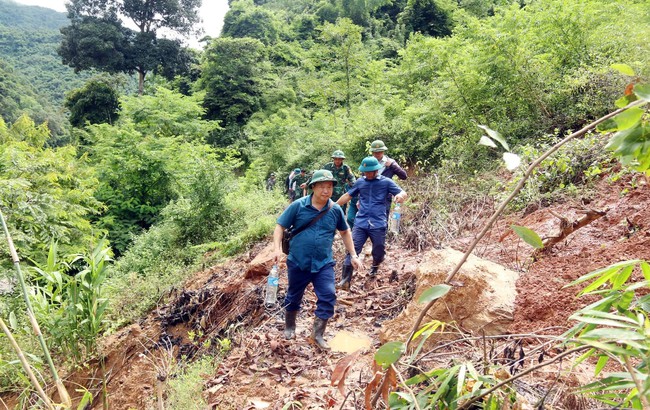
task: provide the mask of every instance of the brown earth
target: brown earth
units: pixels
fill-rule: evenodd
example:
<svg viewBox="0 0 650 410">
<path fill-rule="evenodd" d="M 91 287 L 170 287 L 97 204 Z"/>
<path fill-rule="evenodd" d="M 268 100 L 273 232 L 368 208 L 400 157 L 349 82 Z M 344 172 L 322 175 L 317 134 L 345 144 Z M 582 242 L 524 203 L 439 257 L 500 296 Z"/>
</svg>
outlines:
<svg viewBox="0 0 650 410">
<path fill-rule="evenodd" d="M 363 409 L 364 388 L 373 377 L 372 363 L 382 324 L 398 315 L 412 298 L 416 289 L 416 271 L 426 253 L 403 249 L 399 238 L 389 241 L 387 258 L 377 278 L 369 278 L 366 273 L 356 274 L 351 292 L 340 294 L 336 312 L 326 331 L 326 338 L 330 339 L 343 330 L 371 338 L 372 344 L 352 365 L 346 379 L 347 396 L 343 396 L 330 382 L 335 365 L 348 353 L 338 352 L 324 353 L 308 343 L 315 299 L 313 292 L 308 291 L 298 320 L 297 339 L 289 342 L 282 338 L 283 319 L 280 309 L 266 310 L 262 305 L 267 265 L 263 254 L 266 243 L 257 245 L 247 254 L 199 273 L 168 297 L 169 302 L 142 320 L 105 339 L 103 343 L 110 409 L 156 409 L 156 393 L 175 372 L 171 358 L 190 360 L 205 352 L 216 353 L 219 340 L 230 339 L 232 347 L 212 374 L 205 375 L 203 399 L 214 409 L 280 409 L 292 402 L 300 402 L 307 409 Z M 603 179 L 592 199 L 570 200 L 539 209 L 531 209 L 499 220 L 475 250 L 475 255 L 520 272 L 513 320 L 508 331 L 513 334 L 559 335 L 569 327 L 568 316 L 589 301 L 575 298 L 578 288 L 563 288 L 566 284 L 593 270 L 627 259 L 650 259 L 650 206 L 650 194 L 646 179 L 613 182 Z M 578 219 L 586 209 L 607 210 L 607 214 L 573 233 L 552 248 L 535 255 L 508 227 L 513 224 L 527 226 L 544 238 L 556 235 L 560 228 L 560 215 L 570 222 Z M 101 374 L 96 363 L 65 377 L 72 393 L 78 385 L 85 386 L 100 398 Z M 463 345 L 452 346 L 431 358 L 432 362 L 445 365 L 454 356 L 479 359 L 481 345 L 467 338 Z M 541 372 L 526 383 L 539 396 L 557 374 Z M 559 393 L 546 408 L 590 408 Z M 529 353 L 553 355 L 554 351 L 546 343 L 532 344 L 524 345 Z M 491 346 L 499 354 L 508 346 L 524 346 L 520 339 L 505 339 Z M 473 237 L 469 235 L 448 245 L 463 252 Z M 585 378 L 584 373 L 566 376 L 565 386 L 570 386 Z M 280 297 L 286 287 L 286 276 L 280 276 Z M 338 259 L 342 256 L 343 245 L 336 241 Z M 92 408 L 101 409 L 101 400 L 97 399 Z M 259 262 L 250 263 L 256 255 Z M 210 348 L 203 343 L 210 340 Z"/>
</svg>

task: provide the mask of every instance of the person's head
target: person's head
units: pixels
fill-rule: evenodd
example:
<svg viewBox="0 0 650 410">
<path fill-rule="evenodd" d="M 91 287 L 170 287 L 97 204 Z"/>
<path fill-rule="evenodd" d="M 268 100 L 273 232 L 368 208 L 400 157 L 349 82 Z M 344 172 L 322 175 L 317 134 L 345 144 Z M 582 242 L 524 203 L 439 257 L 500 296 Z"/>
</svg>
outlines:
<svg viewBox="0 0 650 410">
<path fill-rule="evenodd" d="M 382 167 L 378 160 L 374 156 L 370 156 L 363 159 L 359 168 L 359 171 L 361 171 L 365 177 L 365 178 L 370 180 L 376 178 L 378 171 Z"/>
<path fill-rule="evenodd" d="M 371 143 L 370 147 L 370 151 L 373 157 L 374 157 L 378 160 L 382 159 L 384 155 L 384 151 L 387 151 L 388 149 L 382 140 L 376 140 Z"/>
<path fill-rule="evenodd" d="M 301 175 L 305 175 L 306 171 L 305 169 L 300 169 L 300 171 L 299 171 Z"/>
<path fill-rule="evenodd" d="M 300 168 L 297 168 L 293 170 L 294 174 L 294 175 L 298 174 L 302 171 L 301 170 Z"/>
<path fill-rule="evenodd" d="M 314 197 L 320 200 L 325 200 L 329 199 L 332 195 L 334 186 L 337 184 L 337 180 L 329 170 L 316 170 L 313 174 L 309 182 L 308 187 L 312 189 Z"/>
<path fill-rule="evenodd" d="M 331 157 L 335 166 L 338 168 L 339 167 L 343 164 L 343 160 L 346 158 L 342 150 L 336 150 L 332 153 Z"/>
<path fill-rule="evenodd" d="M 272 172 L 270 175 L 271 178 L 275 179 L 276 176 L 275 173 Z"/>
</svg>

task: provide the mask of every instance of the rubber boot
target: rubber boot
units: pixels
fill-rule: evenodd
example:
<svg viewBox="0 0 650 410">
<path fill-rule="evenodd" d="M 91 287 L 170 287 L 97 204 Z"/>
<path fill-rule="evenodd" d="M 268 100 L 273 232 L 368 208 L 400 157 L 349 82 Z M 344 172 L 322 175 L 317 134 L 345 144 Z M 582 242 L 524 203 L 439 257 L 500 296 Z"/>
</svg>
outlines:
<svg viewBox="0 0 650 410">
<path fill-rule="evenodd" d="M 343 290 L 348 291 L 350 290 L 352 274 L 353 274 L 353 267 L 350 265 L 344 265 L 343 268 L 342 273 L 342 277 L 341 281 L 336 284 L 336 288 L 339 289 Z"/>
<path fill-rule="evenodd" d="M 295 338 L 296 323 L 296 319 L 298 312 L 297 310 L 295 311 L 285 311 L 285 326 L 284 333 L 285 339 L 290 340 Z"/>
<path fill-rule="evenodd" d="M 369 276 L 371 277 L 375 277 L 377 275 L 379 266 L 377 265 L 373 265 L 372 267 L 371 265 L 371 270 L 369 272 Z"/>
<path fill-rule="evenodd" d="M 314 323 L 313 331 L 311 337 L 312 341 L 322 350 L 329 350 L 330 348 L 326 342 L 323 338 L 323 335 L 328 321 L 327 319 L 323 319 L 316 317 Z"/>
</svg>

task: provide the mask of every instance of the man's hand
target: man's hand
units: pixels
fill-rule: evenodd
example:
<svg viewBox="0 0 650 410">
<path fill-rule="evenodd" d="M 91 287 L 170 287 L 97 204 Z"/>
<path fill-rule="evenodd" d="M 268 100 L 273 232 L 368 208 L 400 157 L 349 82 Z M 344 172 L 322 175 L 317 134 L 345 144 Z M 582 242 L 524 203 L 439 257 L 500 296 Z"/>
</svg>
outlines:
<svg viewBox="0 0 650 410">
<path fill-rule="evenodd" d="M 276 249 L 274 248 L 272 255 L 271 255 L 273 260 L 276 265 L 281 261 L 284 256 L 284 254 L 281 249 Z"/>
<path fill-rule="evenodd" d="M 395 202 L 400 203 L 402 203 L 406 200 L 407 196 L 406 192 L 404 191 L 402 191 L 393 198 L 395 198 Z"/>
<path fill-rule="evenodd" d="M 351 258 L 351 262 L 354 269 L 358 271 L 360 270 L 364 267 L 363 262 L 358 256 Z"/>
</svg>

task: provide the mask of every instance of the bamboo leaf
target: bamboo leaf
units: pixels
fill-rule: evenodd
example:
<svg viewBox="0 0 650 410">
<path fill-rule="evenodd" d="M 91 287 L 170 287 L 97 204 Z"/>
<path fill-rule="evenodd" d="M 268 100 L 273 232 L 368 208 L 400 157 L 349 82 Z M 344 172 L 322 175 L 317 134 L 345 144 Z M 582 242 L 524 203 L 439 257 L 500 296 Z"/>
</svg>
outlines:
<svg viewBox="0 0 650 410">
<path fill-rule="evenodd" d="M 644 340 L 645 336 L 634 331 L 626 330 L 622 329 L 606 328 L 598 328 L 585 333 L 580 338 L 584 338 L 604 340 L 610 340 L 623 342 L 627 340 Z"/>
<path fill-rule="evenodd" d="M 494 130 L 493 130 L 486 126 L 482 125 L 478 125 L 478 127 L 484 130 L 490 138 L 500 143 L 502 146 L 506 151 L 510 151 L 510 149 L 505 139 L 505 138 L 502 137 L 500 133 Z"/>
<path fill-rule="evenodd" d="M 456 396 L 460 396 L 462 392 L 464 386 L 467 369 L 466 365 L 464 364 L 460 366 L 457 379 L 456 394 Z"/>
<path fill-rule="evenodd" d="M 427 303 L 437 299 L 445 295 L 450 291 L 452 287 L 446 284 L 441 284 L 430 288 L 423 292 L 418 299 L 418 303 Z"/>
<path fill-rule="evenodd" d="M 449 386 L 450 381 L 455 378 L 459 369 L 459 365 L 445 371 L 439 378 L 445 376 L 443 380 L 438 387 L 438 389 L 436 392 L 429 400 L 431 403 L 437 403 L 440 398 L 448 392 Z"/>
<path fill-rule="evenodd" d="M 629 355 L 630 353 L 629 351 L 614 344 L 607 344 L 596 340 L 586 339 L 581 338 L 580 341 L 586 345 L 594 347 L 599 350 L 608 352 L 621 355 Z"/>
<path fill-rule="evenodd" d="M 650 281 L 650 265 L 648 262 L 644 261 L 640 263 L 640 265 L 643 275 L 646 280 L 646 281 Z"/>
<path fill-rule="evenodd" d="M 579 294 L 580 295 L 588 294 L 588 293 L 597 289 L 602 285 L 609 281 L 616 273 L 618 273 L 619 269 L 610 271 L 598 278 L 590 284 L 585 287 Z"/>
<path fill-rule="evenodd" d="M 612 279 L 612 290 L 618 290 L 626 283 L 630 276 L 635 266 L 631 265 L 624 268 L 616 275 Z"/>
<path fill-rule="evenodd" d="M 376 363 L 386 368 L 396 362 L 406 350 L 406 345 L 401 342 L 388 342 L 381 346 L 375 354 L 374 358 L 375 358 Z"/>
<path fill-rule="evenodd" d="M 594 376 L 597 376 L 602 370 L 608 362 L 609 360 L 609 356 L 605 355 L 601 355 L 598 360 L 596 367 L 595 366 Z"/>
<path fill-rule="evenodd" d="M 582 322 L 587 323 L 605 326 L 610 326 L 626 328 L 635 328 L 636 326 L 621 322 L 607 319 L 603 319 L 586 316 L 579 316 L 573 315 L 568 318 L 570 319 L 577 320 Z"/>
<path fill-rule="evenodd" d="M 493 148 L 497 148 L 497 146 L 493 141 L 493 140 L 485 136 L 481 136 L 481 137 L 478 144 L 481 145 L 487 146 Z"/>
<path fill-rule="evenodd" d="M 581 311 L 574 314 L 575 315 L 581 314 L 595 317 L 600 318 L 611 319 L 617 321 L 624 321 L 629 323 L 635 326 L 639 325 L 638 321 L 629 317 L 618 314 L 605 311 L 595 310 L 591 310 L 587 311 Z"/>
<path fill-rule="evenodd" d="M 526 227 L 514 225 L 511 225 L 511 227 L 516 234 L 523 240 L 528 244 L 537 249 L 543 248 L 543 244 L 541 239 L 537 233 L 530 229 Z"/>
<path fill-rule="evenodd" d="M 570 287 L 588 280 L 605 273 L 613 270 L 617 270 L 630 265 L 634 265 L 643 261 L 637 259 L 635 260 L 622 261 L 608 266 L 603 268 L 598 269 L 582 276 L 570 283 L 563 287 Z"/>
<path fill-rule="evenodd" d="M 18 329 L 18 322 L 14 311 L 10 311 L 8 319 L 9 321 L 10 326 L 14 331 Z"/>
</svg>

